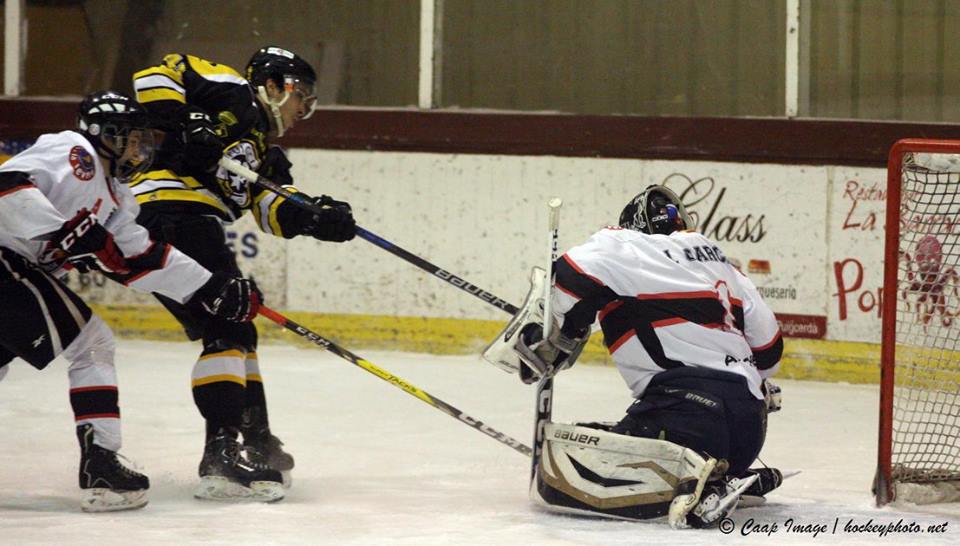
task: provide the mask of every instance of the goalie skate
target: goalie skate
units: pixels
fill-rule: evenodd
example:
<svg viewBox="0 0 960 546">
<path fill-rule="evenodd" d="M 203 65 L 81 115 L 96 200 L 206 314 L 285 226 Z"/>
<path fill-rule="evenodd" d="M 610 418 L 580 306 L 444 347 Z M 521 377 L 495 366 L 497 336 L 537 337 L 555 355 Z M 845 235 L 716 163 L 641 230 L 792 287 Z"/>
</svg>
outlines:
<svg viewBox="0 0 960 546">
<path fill-rule="evenodd" d="M 750 508 L 762 505 L 766 502 L 765 495 L 778 488 L 784 480 L 797 474 L 801 471 L 782 471 L 772 468 L 750 469 L 747 475 L 756 474 L 760 477 L 754 484 L 743 493 L 737 506 L 739 508 Z"/>
<path fill-rule="evenodd" d="M 281 500 L 284 496 L 282 477 L 280 472 L 261 463 L 248 460 L 244 457 L 238 441 L 229 435 L 219 435 L 208 442 L 199 468 L 200 482 L 193 495 L 199 499 L 234 502 L 252 501 L 259 502 L 273 502 Z"/>
<path fill-rule="evenodd" d="M 745 478 L 717 481 L 697 488 L 698 499 L 691 509 L 692 499 L 685 499 L 681 496 L 675 499 L 671 506 L 669 522 L 673 528 L 705 528 L 714 526 L 719 520 L 732 514 L 742 494 L 756 482 L 759 476 L 755 474 Z"/>
</svg>

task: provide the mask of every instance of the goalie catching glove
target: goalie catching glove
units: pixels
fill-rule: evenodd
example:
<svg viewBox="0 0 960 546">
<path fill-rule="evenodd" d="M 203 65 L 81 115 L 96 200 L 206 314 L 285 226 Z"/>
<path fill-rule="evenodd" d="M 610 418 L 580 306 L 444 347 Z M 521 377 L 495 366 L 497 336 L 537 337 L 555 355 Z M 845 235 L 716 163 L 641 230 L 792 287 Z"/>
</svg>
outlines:
<svg viewBox="0 0 960 546">
<path fill-rule="evenodd" d="M 54 233 L 47 245 L 43 261 L 61 265 L 67 263 L 81 273 L 88 273 L 94 270 L 99 270 L 106 273 L 127 274 L 130 270 L 122 252 L 116 244 L 111 233 L 98 221 L 97 216 L 86 209 L 81 209 L 73 218 L 64 223 L 60 230 Z"/>
<path fill-rule="evenodd" d="M 555 322 L 548 340 L 542 340 L 543 324 L 543 297 L 546 275 L 543 269 L 534 267 L 531 272 L 531 286 L 523 305 L 506 327 L 488 346 L 482 353 L 484 359 L 509 373 L 519 373 L 521 380 L 528 384 L 536 382 L 546 374 L 551 374 L 571 367 L 579 356 L 588 338 L 588 332 L 573 338 L 564 336 Z"/>
</svg>

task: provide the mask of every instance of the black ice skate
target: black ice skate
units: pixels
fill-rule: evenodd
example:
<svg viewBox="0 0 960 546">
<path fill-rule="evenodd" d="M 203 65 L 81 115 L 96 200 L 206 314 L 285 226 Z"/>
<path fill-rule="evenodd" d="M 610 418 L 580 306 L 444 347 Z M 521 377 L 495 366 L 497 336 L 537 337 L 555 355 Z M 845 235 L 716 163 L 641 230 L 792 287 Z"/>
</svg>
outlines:
<svg viewBox="0 0 960 546">
<path fill-rule="evenodd" d="M 272 434 L 266 421 L 265 414 L 262 408 L 250 407 L 245 410 L 243 416 L 243 423 L 240 430 L 243 436 L 243 447 L 249 460 L 253 462 L 260 463 L 277 470 L 282 474 L 284 487 L 290 488 L 291 482 L 291 471 L 294 467 L 294 458 L 282 449 L 283 443 L 279 438 Z"/>
<path fill-rule="evenodd" d="M 194 494 L 196 498 L 226 501 L 250 501 L 271 502 L 281 500 L 284 496 L 281 473 L 265 464 L 245 457 L 235 434 L 229 431 L 222 430 L 207 441 L 199 468 L 200 484 Z"/>
<path fill-rule="evenodd" d="M 277 470 L 281 473 L 283 486 L 288 489 L 292 484 L 291 471 L 294 466 L 294 458 L 282 449 L 283 442 L 268 431 L 264 435 L 250 437 L 245 435 L 243 447 L 248 459 L 252 462 L 260 464 Z"/>
<path fill-rule="evenodd" d="M 79 485 L 83 493 L 81 509 L 86 512 L 103 512 L 125 510 L 140 508 L 146 505 L 148 501 L 146 492 L 149 488 L 149 478 L 125 466 L 118 458 L 117 453 L 108 450 L 94 443 L 93 425 L 87 424 L 77 426 L 77 434 L 80 445 L 81 455 L 79 470 Z"/>
</svg>

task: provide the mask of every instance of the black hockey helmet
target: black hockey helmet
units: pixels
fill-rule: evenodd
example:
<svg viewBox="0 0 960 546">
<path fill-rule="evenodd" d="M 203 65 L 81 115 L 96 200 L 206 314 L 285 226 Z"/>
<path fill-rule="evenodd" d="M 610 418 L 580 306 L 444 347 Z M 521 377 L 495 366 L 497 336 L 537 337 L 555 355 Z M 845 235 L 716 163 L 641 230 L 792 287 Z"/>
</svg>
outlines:
<svg viewBox="0 0 960 546">
<path fill-rule="evenodd" d="M 306 107 L 306 111 L 301 119 L 307 119 L 314 113 L 317 101 L 315 88 L 316 74 L 311 65 L 301 57 L 291 51 L 274 46 L 260 48 L 249 60 L 245 72 L 246 79 L 257 89 L 258 95 L 270 107 L 278 126 L 278 132 L 282 136 L 284 129 L 282 121 L 279 117 L 279 107 L 283 105 L 292 93 L 299 94 Z M 267 97 L 265 87 L 267 80 L 272 80 L 285 94 L 278 100 L 272 100 Z"/>
<path fill-rule="evenodd" d="M 154 124 L 152 117 L 142 105 L 127 95 L 112 91 L 99 91 L 86 96 L 80 105 L 77 122 L 77 130 L 85 136 L 94 147 L 99 155 L 110 160 L 110 174 L 124 182 L 132 180 L 134 176 L 147 170 L 153 161 L 155 150 Z"/>
<path fill-rule="evenodd" d="M 301 57 L 290 51 L 276 46 L 268 46 L 260 49 L 251 57 L 246 68 L 246 78 L 255 86 L 263 85 L 267 79 L 272 79 L 280 86 L 285 83 L 285 78 L 291 78 L 312 86 L 316 81 L 316 74 L 310 64 Z"/>
<path fill-rule="evenodd" d="M 679 198 L 672 190 L 660 185 L 650 185 L 627 204 L 621 213 L 619 220 L 620 227 L 634 230 L 650 234 L 661 234 L 668 235 L 677 230 L 694 229 L 694 223 Z"/>
</svg>

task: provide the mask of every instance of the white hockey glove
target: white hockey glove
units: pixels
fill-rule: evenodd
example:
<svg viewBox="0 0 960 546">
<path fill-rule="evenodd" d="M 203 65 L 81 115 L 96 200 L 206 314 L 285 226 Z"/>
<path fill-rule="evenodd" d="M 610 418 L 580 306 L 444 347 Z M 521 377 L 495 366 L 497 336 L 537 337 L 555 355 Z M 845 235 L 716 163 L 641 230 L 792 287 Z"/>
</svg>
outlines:
<svg viewBox="0 0 960 546">
<path fill-rule="evenodd" d="M 560 335 L 559 327 L 553 328 L 549 341 L 542 341 L 543 319 L 543 294 L 547 276 L 542 268 L 533 267 L 530 279 L 531 285 L 522 307 L 499 335 L 488 346 L 482 353 L 484 359 L 510 373 L 519 373 L 522 381 L 527 384 L 536 382 L 547 372 L 553 373 L 570 367 L 581 353 L 589 335 L 589 330 L 581 337 L 570 339 Z"/>
<path fill-rule="evenodd" d="M 582 352 L 587 340 L 589 331 L 582 335 L 574 338 L 570 338 L 563 335 L 555 321 L 549 339 L 542 340 L 543 328 L 541 324 L 532 323 L 525 326 L 515 347 L 521 361 L 528 372 L 521 368 L 521 380 L 527 383 L 531 383 L 548 374 L 553 374 L 571 367 Z"/>
<path fill-rule="evenodd" d="M 774 384 L 769 379 L 764 379 L 761 388 L 764 395 L 768 413 L 772 413 L 780 410 L 782 406 L 782 391 L 780 387 Z"/>
</svg>

